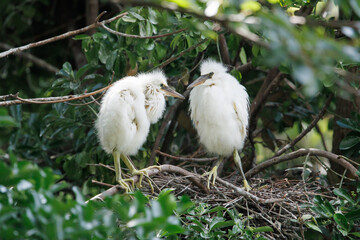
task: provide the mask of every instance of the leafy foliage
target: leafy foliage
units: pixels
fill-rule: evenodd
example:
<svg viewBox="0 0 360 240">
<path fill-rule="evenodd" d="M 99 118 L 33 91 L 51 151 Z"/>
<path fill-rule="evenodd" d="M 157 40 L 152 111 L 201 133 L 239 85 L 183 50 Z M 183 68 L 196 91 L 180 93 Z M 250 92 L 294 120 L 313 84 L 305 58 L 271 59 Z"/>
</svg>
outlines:
<svg viewBox="0 0 360 240">
<path fill-rule="evenodd" d="M 85 34 L 26 51 L 61 69 L 55 74 L 46 72 L 30 60 L 14 55 L 0 59 L 1 95 L 19 92 L 19 97 L 28 98 L 73 95 L 97 90 L 125 76 L 151 70 L 171 60 L 164 68 L 171 84 L 182 92 L 190 79 L 196 77 L 199 72 L 194 64 L 200 59 L 209 57 L 225 62 L 222 40 L 226 42 L 229 70 L 246 88 L 253 101 L 269 73 L 276 66 L 284 78 L 272 90 L 261 110 L 254 132 L 256 151 L 260 160 L 269 157 L 303 129 L 321 109 L 328 93 L 358 102 L 351 93 L 358 91 L 359 83 L 346 75 L 352 73 L 357 74 L 360 61 L 358 28 L 346 23 L 356 23 L 360 16 L 359 1 L 272 0 L 256 1 L 149 0 L 141 2 L 144 6 L 119 5 L 128 15 L 106 25 L 115 31 L 142 37 L 137 38 L 115 35 L 99 27 L 94 34 Z M 96 95 L 94 100 L 84 99 L 73 104 L 61 103 L 45 105 L 17 105 L 0 108 L 0 202 L 0 232 L 3 239 L 22 238 L 57 239 L 88 238 L 131 238 L 145 239 L 186 237 L 192 239 L 210 238 L 225 239 L 263 239 L 262 233 L 272 230 L 267 226 L 256 228 L 248 225 L 248 219 L 234 209 L 208 206 L 204 203 L 193 203 L 186 197 L 181 197 L 176 201 L 170 190 L 163 191 L 157 199 L 150 200 L 138 191 L 130 197 L 118 196 L 106 199 L 104 203 L 92 202 L 84 204 L 83 196 L 93 196 L 103 189 L 90 183 L 92 179 L 113 184 L 115 176 L 106 169 L 97 167 L 97 163 L 112 164 L 112 159 L 101 150 L 93 127 L 101 95 Z M 83 26 L 84 1 L 75 0 L 71 2 L 40 0 L 19 1 L 1 0 L 0 5 L 0 36 L 7 36 L 1 42 L 21 46 Z M 359 192 L 349 194 L 341 188 L 333 191 L 339 199 L 330 201 L 320 197 L 314 198 L 313 215 L 304 218 L 309 233 L 336 238 L 358 238 L 355 226 L 358 222 Z M 172 120 L 161 150 L 176 155 L 192 155 L 199 147 L 189 119 L 186 115 L 188 103 L 183 103 Z M 355 160 L 360 154 L 360 115 L 354 113 L 351 118 L 339 120 L 336 124 L 330 117 L 325 131 L 330 132 L 334 124 L 350 130 L 339 146 L 345 156 Z M 146 166 L 161 124 L 157 123 L 152 126 L 146 143 L 133 159 L 138 168 Z M 101 9 L 115 9 L 113 1 L 99 1 Z M 160 38 L 145 38 L 151 36 L 170 33 L 180 29 L 185 30 Z M 245 160 L 250 150 L 248 143 L 244 149 Z M 334 104 L 330 104 L 328 112 L 334 112 Z M 165 10 L 169 6 L 181 11 Z M 190 51 L 189 49 L 202 41 L 200 45 Z M 174 100 L 169 98 L 168 105 L 174 104 Z M 74 45 L 83 51 L 76 53 Z M 245 65 L 251 70 L 241 70 Z M 157 156 L 156 161 L 161 163 L 162 159 Z"/>
<path fill-rule="evenodd" d="M 129 238 L 134 237 L 138 239 L 158 239 L 157 236 L 164 237 L 184 232 L 178 217 L 173 212 L 181 213 L 194 204 L 185 196 L 176 201 L 170 190 L 163 190 L 156 199 L 150 201 L 147 197 L 138 191 L 129 196 L 116 196 L 112 198 L 106 198 L 104 202 L 91 201 L 86 204 L 80 190 L 62 181 L 56 184 L 61 176 L 54 174 L 50 168 L 42 169 L 27 161 L 17 161 L 11 154 L 11 165 L 0 162 L 0 230 L 2 239 L 72 239 L 76 238 L 87 239 Z"/>
<path fill-rule="evenodd" d="M 272 228 L 267 226 L 254 228 L 251 227 L 246 224 L 247 219 L 238 213 L 236 209 L 230 209 L 220 206 L 211 208 L 206 203 L 200 203 L 200 204 L 191 209 L 186 215 L 188 234 L 190 239 L 259 239 L 267 239 L 260 235 L 264 232 L 273 232 Z"/>
<path fill-rule="evenodd" d="M 360 223 L 360 188 L 358 185 L 357 191 L 350 194 L 345 190 L 341 188 L 337 188 L 333 190 L 334 194 L 338 197 L 336 200 L 327 200 L 320 196 L 315 196 L 314 201 L 314 206 L 309 206 L 316 216 L 308 215 L 304 215 L 302 220 L 307 220 L 305 223 L 309 230 L 309 234 L 314 234 L 313 230 L 321 235 L 315 233 L 318 239 L 322 236 L 326 238 L 337 239 L 345 239 L 346 236 L 349 239 L 356 239 L 360 236 L 357 225 Z"/>
</svg>

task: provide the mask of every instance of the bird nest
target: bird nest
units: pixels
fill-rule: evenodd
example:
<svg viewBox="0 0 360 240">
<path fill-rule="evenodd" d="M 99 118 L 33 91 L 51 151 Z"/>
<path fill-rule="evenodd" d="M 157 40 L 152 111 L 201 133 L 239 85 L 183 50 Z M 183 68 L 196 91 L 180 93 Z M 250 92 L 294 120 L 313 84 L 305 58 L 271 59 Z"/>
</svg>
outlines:
<svg viewBox="0 0 360 240">
<path fill-rule="evenodd" d="M 301 205 L 309 204 L 313 204 L 313 197 L 317 195 L 330 199 L 334 199 L 333 195 L 329 188 L 325 188 L 316 178 L 307 179 L 306 182 L 301 179 L 274 179 L 250 178 L 250 182 L 253 188 L 250 193 L 261 199 L 281 199 L 281 201 L 275 201 L 271 203 L 264 203 L 247 197 L 241 196 L 233 189 L 218 183 L 216 183 L 207 193 L 191 182 L 187 176 L 180 176 L 176 174 L 164 172 L 152 177 L 153 182 L 156 184 L 157 191 L 167 188 L 174 188 L 174 194 L 178 196 L 186 194 L 194 201 L 205 203 L 211 207 L 222 206 L 228 208 L 234 208 L 240 213 L 242 213 L 244 218 L 247 218 L 249 226 L 254 227 L 269 226 L 273 228 L 273 232 L 264 234 L 270 239 L 300 239 L 304 232 L 303 224 L 298 221 L 303 215 L 312 213 L 308 208 L 302 208 Z M 237 176 L 232 175 L 221 180 L 229 182 L 237 186 L 242 186 L 242 180 Z M 146 193 L 151 194 L 148 187 L 147 182 L 142 190 Z M 204 179 L 203 183 L 206 183 Z"/>
</svg>

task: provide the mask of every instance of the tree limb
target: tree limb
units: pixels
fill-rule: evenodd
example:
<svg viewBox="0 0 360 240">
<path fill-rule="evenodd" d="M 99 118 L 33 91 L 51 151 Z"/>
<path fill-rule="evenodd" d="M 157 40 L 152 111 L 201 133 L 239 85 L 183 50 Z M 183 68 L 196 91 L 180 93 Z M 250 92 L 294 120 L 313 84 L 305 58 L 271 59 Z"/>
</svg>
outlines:
<svg viewBox="0 0 360 240">
<path fill-rule="evenodd" d="M 40 46 L 53 42 L 67 38 L 71 36 L 76 35 L 82 33 L 99 26 L 102 24 L 106 24 L 116 20 L 128 14 L 127 12 L 120 14 L 119 15 L 103 21 L 102 22 L 98 22 L 99 18 L 105 14 L 107 12 L 103 12 L 96 18 L 95 23 L 94 23 L 83 28 L 72 31 L 53 37 L 33 43 L 28 44 L 23 46 L 10 49 L 4 52 L 0 52 L 0 58 L 2 58 L 11 54 L 22 51 L 32 48 Z"/>
<path fill-rule="evenodd" d="M 314 128 L 318 122 L 324 115 L 327 109 L 331 102 L 333 95 L 334 94 L 331 94 L 326 101 L 323 107 L 319 113 L 313 120 L 309 126 L 302 132 L 290 143 L 286 145 L 278 151 L 277 151 L 273 157 L 273 158 L 281 155 L 292 147 L 303 138 L 306 134 L 310 132 L 312 128 Z"/>
<path fill-rule="evenodd" d="M 4 101 L 0 102 L 0 106 L 5 106 L 21 104 L 45 104 L 56 103 L 65 102 L 82 99 L 85 98 L 90 97 L 98 93 L 102 92 L 106 90 L 112 86 L 112 84 L 98 90 L 85 94 L 72 95 L 56 97 L 39 98 L 25 99 L 22 98 L 17 95 L 19 94 L 12 94 L 1 96 L 0 95 L 0 100 L 5 100 L 9 98 L 14 98 L 17 100 L 12 100 Z"/>
<path fill-rule="evenodd" d="M 40 67 L 52 73 L 55 73 L 59 71 L 60 70 L 56 67 L 37 57 L 31 54 L 23 52 L 15 52 L 15 56 L 16 55 L 29 60 Z M 14 47 L 5 43 L 0 43 L 0 48 L 7 50 L 11 49 Z"/>
<path fill-rule="evenodd" d="M 106 30 L 111 33 L 120 36 L 133 38 L 142 39 L 155 39 L 170 36 L 175 34 L 181 32 L 185 31 L 187 29 L 180 29 L 173 32 L 162 34 L 161 35 L 145 36 L 136 35 L 128 34 L 116 31 L 106 26 L 105 24 L 101 23 L 100 25 Z"/>
<path fill-rule="evenodd" d="M 316 156 L 324 157 L 328 159 L 333 162 L 335 162 L 347 169 L 353 178 L 359 179 L 359 178 L 356 173 L 357 169 L 343 157 L 339 155 L 337 155 L 333 153 L 318 149 L 312 148 L 307 149 L 303 148 L 301 148 L 296 151 L 280 156 L 269 159 L 261 163 L 247 172 L 246 172 L 245 176 L 247 177 L 251 177 L 255 175 L 265 169 L 276 164 L 294 159 L 300 157 L 308 155 L 308 154 Z"/>
</svg>

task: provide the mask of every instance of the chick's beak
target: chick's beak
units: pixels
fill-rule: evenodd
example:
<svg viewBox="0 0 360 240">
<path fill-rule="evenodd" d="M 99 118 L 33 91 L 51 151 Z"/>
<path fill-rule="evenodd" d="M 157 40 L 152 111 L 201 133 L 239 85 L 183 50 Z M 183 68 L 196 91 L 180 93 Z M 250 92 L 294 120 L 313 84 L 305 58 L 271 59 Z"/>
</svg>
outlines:
<svg viewBox="0 0 360 240">
<path fill-rule="evenodd" d="M 203 75 L 202 75 L 193 82 L 186 88 L 189 89 L 190 89 L 202 84 L 206 81 L 206 80 L 211 79 L 214 74 L 215 73 L 211 72 L 210 73 Z"/>
<path fill-rule="evenodd" d="M 161 87 L 161 89 L 164 94 L 164 95 L 169 96 L 175 97 L 181 99 L 185 99 L 185 97 L 169 87 L 164 85 L 164 86 Z"/>
</svg>

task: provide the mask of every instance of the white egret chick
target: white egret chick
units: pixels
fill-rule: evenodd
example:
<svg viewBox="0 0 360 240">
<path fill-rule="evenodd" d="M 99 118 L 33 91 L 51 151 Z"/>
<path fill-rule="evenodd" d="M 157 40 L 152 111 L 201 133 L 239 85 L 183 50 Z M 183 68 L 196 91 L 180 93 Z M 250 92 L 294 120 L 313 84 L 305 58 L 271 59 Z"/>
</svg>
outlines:
<svg viewBox="0 0 360 240">
<path fill-rule="evenodd" d="M 210 153 L 214 153 L 220 155 L 220 159 L 216 163 L 214 167 L 211 171 L 203 175 L 209 175 L 208 180 L 208 188 L 212 177 L 214 186 L 217 175 L 217 169 L 224 157 L 227 157 L 233 154 L 235 163 L 239 168 L 244 181 L 244 186 L 247 191 L 251 189 L 246 179 L 243 171 L 240 157 L 237 151 L 243 148 L 247 130 L 249 110 L 249 98 L 245 88 L 231 75 L 227 72 L 227 68 L 214 60 L 209 59 L 200 64 L 201 76 L 190 85 L 189 84 L 188 89 L 194 88 L 190 94 L 190 115 L 197 131 L 201 142 Z"/>
<path fill-rule="evenodd" d="M 157 70 L 149 73 L 143 73 L 136 76 L 128 76 L 114 83 L 107 91 L 102 100 L 100 110 L 96 124 L 97 133 L 102 147 L 106 152 L 113 155 L 116 175 L 116 181 L 128 191 L 131 190 L 126 181 L 134 182 L 129 179 L 122 179 L 121 174 L 120 158 L 123 160 L 132 175 L 139 175 L 139 186 L 140 188 L 143 175 L 147 176 L 147 169 L 155 167 L 159 168 L 159 166 L 152 166 L 141 170 L 137 170 L 132 163 L 128 156 L 136 154 L 145 141 L 149 132 L 150 123 L 154 123 L 160 119 L 165 109 L 165 96 L 172 96 L 184 99 L 182 95 L 168 87 L 165 75 L 162 71 Z"/>
</svg>

